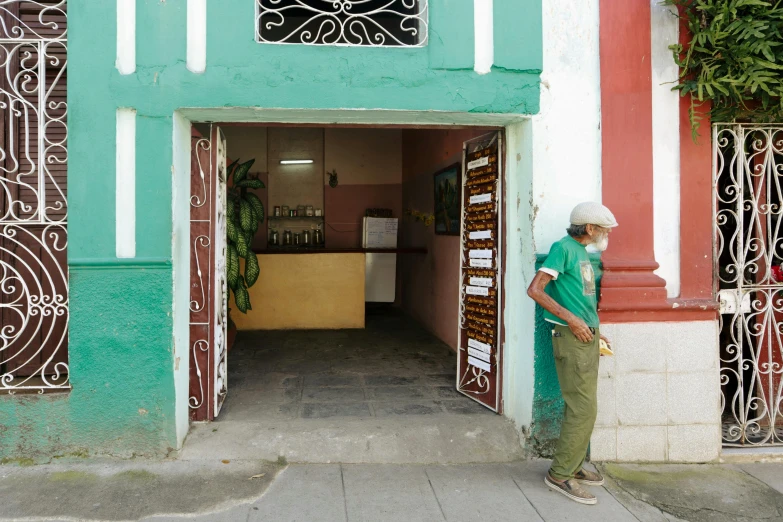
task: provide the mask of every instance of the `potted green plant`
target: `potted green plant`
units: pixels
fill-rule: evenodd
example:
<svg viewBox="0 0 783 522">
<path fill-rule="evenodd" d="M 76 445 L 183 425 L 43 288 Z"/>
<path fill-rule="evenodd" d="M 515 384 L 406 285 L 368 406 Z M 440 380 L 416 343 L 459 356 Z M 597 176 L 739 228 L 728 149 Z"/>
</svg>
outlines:
<svg viewBox="0 0 783 522">
<path fill-rule="evenodd" d="M 255 160 L 251 159 L 243 164 L 236 160 L 227 167 L 227 206 L 226 211 L 227 243 L 227 255 L 226 264 L 229 302 L 233 293 L 236 308 L 243 314 L 252 309 L 248 288 L 252 287 L 258 279 L 260 272 L 257 254 L 251 249 L 252 241 L 265 217 L 264 203 L 250 190 L 265 188 L 264 183 L 255 175 L 248 173 Z M 236 334 L 236 326 L 231 318 L 231 308 L 229 308 L 228 329 L 228 347 L 232 347 Z M 240 259 L 244 260 L 244 273 L 241 269 Z"/>
</svg>

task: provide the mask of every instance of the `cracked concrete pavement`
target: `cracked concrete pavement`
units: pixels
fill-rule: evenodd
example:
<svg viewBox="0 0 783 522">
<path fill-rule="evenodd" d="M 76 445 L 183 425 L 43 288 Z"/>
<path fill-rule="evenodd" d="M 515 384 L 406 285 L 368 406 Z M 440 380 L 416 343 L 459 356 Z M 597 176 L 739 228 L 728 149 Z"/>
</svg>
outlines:
<svg viewBox="0 0 783 522">
<path fill-rule="evenodd" d="M 383 522 L 484 521 L 668 522 L 673 521 L 783 521 L 783 463 L 700 465 L 598 465 L 608 479 L 604 488 L 591 488 L 600 501 L 596 506 L 581 506 L 547 489 L 542 480 L 550 462 L 542 460 L 457 465 L 341 464 L 291 464 L 249 460 L 201 461 L 197 462 L 176 460 L 156 461 L 76 460 L 36 466 L 0 465 L 0 520 L 139 520 L 161 522 L 170 520 L 312 522 L 353 521 Z"/>
</svg>

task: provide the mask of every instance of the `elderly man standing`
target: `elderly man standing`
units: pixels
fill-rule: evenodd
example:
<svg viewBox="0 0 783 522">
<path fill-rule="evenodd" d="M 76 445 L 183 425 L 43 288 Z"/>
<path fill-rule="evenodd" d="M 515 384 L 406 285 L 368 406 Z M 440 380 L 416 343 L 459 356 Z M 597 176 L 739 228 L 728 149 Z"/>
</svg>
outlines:
<svg viewBox="0 0 783 522">
<path fill-rule="evenodd" d="M 528 295 L 543 308 L 545 320 L 552 324 L 552 337 L 556 369 L 565 405 L 565 410 L 559 439 L 552 464 L 544 482 L 552 489 L 579 503 L 594 504 L 598 501 L 594 495 L 582 488 L 580 484 L 600 486 L 604 483 L 602 476 L 583 468 L 597 413 L 597 388 L 600 339 L 607 339 L 600 335 L 594 272 L 586 247 L 592 244 L 599 252 L 607 249 L 610 230 L 618 225 L 611 211 L 600 203 L 586 202 L 575 206 L 570 217 L 571 226 L 567 230 L 568 235 L 552 245 L 548 257 L 528 288 Z"/>
</svg>

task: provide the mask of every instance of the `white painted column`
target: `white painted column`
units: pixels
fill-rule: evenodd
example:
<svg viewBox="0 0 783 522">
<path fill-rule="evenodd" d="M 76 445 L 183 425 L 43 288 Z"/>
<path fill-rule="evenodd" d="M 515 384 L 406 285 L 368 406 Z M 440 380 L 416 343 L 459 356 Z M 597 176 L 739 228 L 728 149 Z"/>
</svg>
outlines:
<svg viewBox="0 0 783 522">
<path fill-rule="evenodd" d="M 679 22 L 669 7 L 660 5 L 660 0 L 651 0 L 651 35 L 652 101 L 654 224 L 654 255 L 661 268 L 654 272 L 666 281 L 667 295 L 671 298 L 680 294 L 680 153 L 679 94 L 671 89 L 677 81 L 679 72 L 668 46 L 678 42 Z"/>
<path fill-rule="evenodd" d="M 134 258 L 136 254 L 135 226 L 136 222 L 136 182 L 135 178 L 136 156 L 136 113 L 134 109 L 121 108 L 117 110 L 116 119 L 116 187 L 115 191 L 116 205 L 115 211 L 116 227 L 116 257 L 121 258 Z"/>
<path fill-rule="evenodd" d="M 494 27 L 493 0 L 474 0 L 474 70 L 480 74 L 485 74 L 489 73 L 494 62 Z"/>
<path fill-rule="evenodd" d="M 136 0 L 117 0 L 117 16 L 116 27 L 117 39 L 117 50 L 116 67 L 121 75 L 128 75 L 134 73 L 136 68 Z"/>
<path fill-rule="evenodd" d="M 206 0 L 187 0 L 187 68 L 194 73 L 203 73 L 206 68 L 206 54 L 207 50 L 206 39 L 207 13 Z"/>
</svg>

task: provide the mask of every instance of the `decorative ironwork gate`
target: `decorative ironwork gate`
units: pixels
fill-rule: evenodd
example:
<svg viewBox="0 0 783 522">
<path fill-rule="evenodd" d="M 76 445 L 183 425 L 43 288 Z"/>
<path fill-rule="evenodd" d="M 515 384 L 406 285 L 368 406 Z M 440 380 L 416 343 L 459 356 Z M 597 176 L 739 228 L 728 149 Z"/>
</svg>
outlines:
<svg viewBox="0 0 783 522">
<path fill-rule="evenodd" d="M 226 270 L 226 141 L 220 128 L 210 126 L 210 138 L 204 138 L 194 128 L 191 141 L 191 213 L 190 336 L 190 382 L 189 403 L 192 421 L 212 420 L 218 415 L 227 394 L 227 293 Z"/>
<path fill-rule="evenodd" d="M 461 200 L 461 266 L 457 390 L 496 412 L 501 413 L 502 363 L 501 325 L 502 297 L 502 136 L 499 131 L 464 142 L 462 190 L 458 196 Z M 436 193 L 449 192 L 447 188 L 436 187 Z"/>
<path fill-rule="evenodd" d="M 69 388 L 67 348 L 68 302 L 66 177 L 67 173 L 67 106 L 66 99 L 67 27 L 66 0 L 5 0 L 0 3 L 0 392 L 39 391 Z"/>
<path fill-rule="evenodd" d="M 783 235 L 783 126 L 764 125 L 714 124 L 713 130 L 714 164 L 715 281 L 720 301 L 720 347 L 723 420 L 723 441 L 725 446 L 757 446 L 783 445 L 783 378 Z"/>
</svg>

